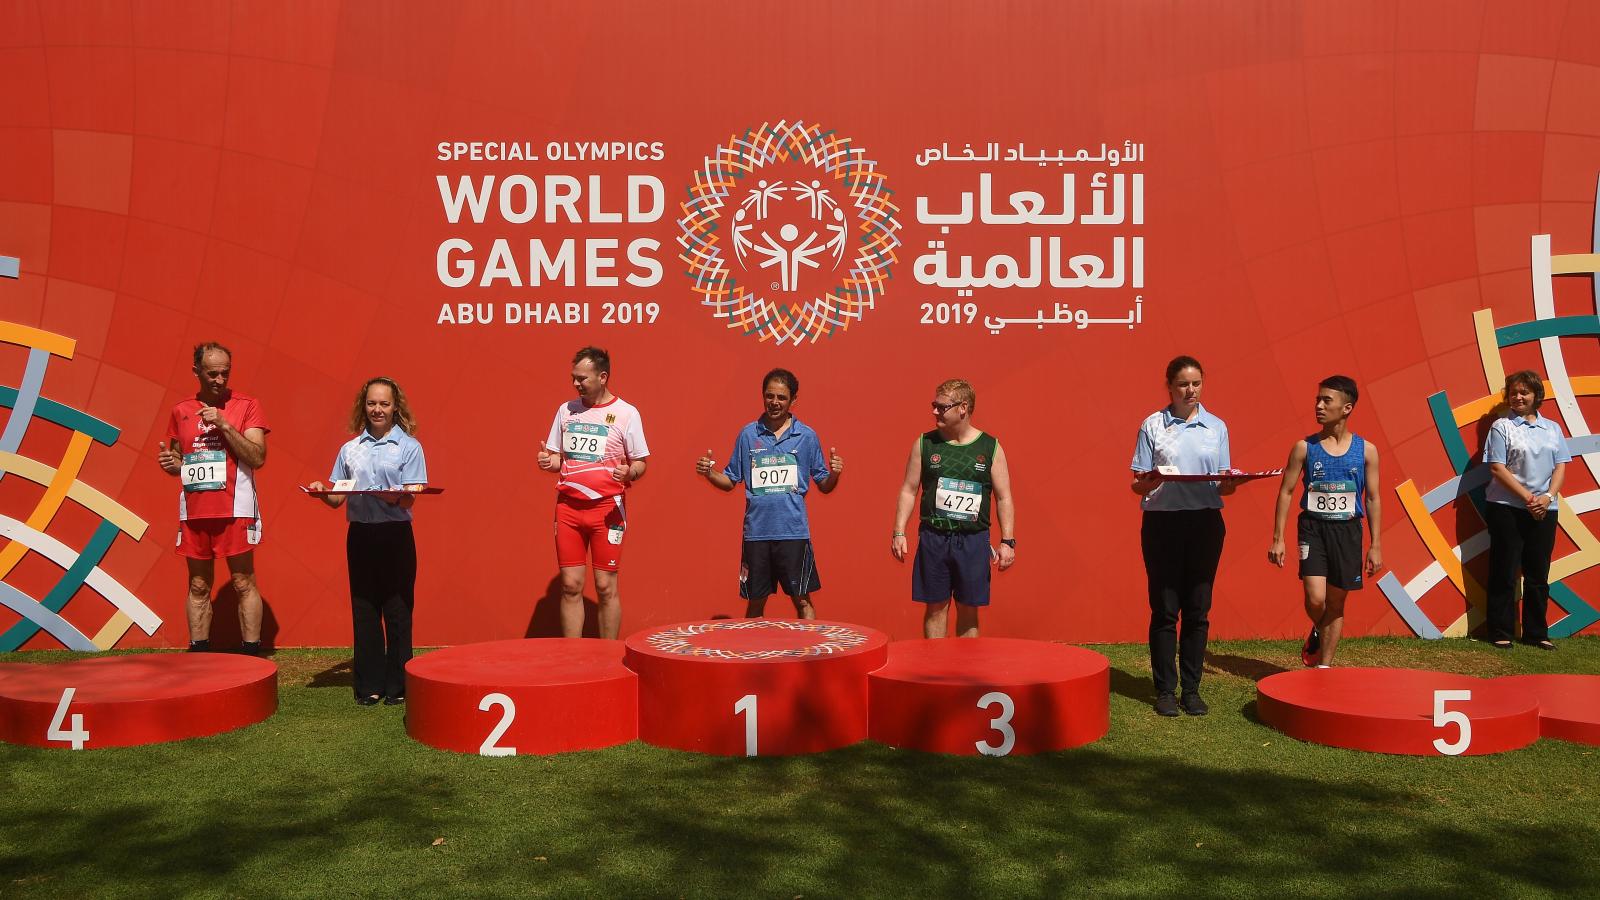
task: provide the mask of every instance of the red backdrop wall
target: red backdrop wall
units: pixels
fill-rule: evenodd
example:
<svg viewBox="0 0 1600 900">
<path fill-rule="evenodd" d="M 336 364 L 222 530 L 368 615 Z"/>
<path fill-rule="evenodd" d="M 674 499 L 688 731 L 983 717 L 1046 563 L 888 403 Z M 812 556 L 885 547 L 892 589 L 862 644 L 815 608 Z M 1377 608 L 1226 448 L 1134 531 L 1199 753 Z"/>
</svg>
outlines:
<svg viewBox="0 0 1600 900">
<path fill-rule="evenodd" d="M 0 319 L 75 338 L 73 358 L 52 360 L 43 394 L 117 426 L 121 440 L 91 451 L 80 477 L 151 524 L 142 540 L 119 537 L 101 566 L 166 621 L 153 637 L 131 630 L 122 646 L 183 644 L 183 566 L 171 550 L 177 486 L 152 460 L 170 406 L 192 388 L 189 347 L 213 339 L 234 347 L 234 387 L 260 397 L 274 427 L 261 479 L 267 535 L 257 557 L 272 639 L 285 646 L 349 643 L 341 518 L 295 489 L 328 473 L 356 387 L 373 374 L 394 376 L 412 396 L 433 481 L 448 492 L 419 502 L 417 642 L 426 645 L 520 636 L 553 627 L 552 480 L 532 463 L 578 346 L 600 343 L 614 354 L 613 390 L 641 409 L 653 452 L 648 475 L 629 495 L 631 527 L 623 578 L 624 629 L 742 611 L 736 583 L 742 502 L 693 477 L 694 459 L 709 446 L 724 460 L 737 428 L 758 415 L 760 373 L 783 364 L 803 381 L 796 412 L 847 460 L 839 491 L 808 503 L 822 578 L 819 612 L 911 637 L 919 626 L 907 570 L 887 553 L 897 487 L 936 383 L 963 376 L 978 390 L 977 422 L 1005 444 L 1017 493 L 1018 566 L 997 578 L 988 634 L 1088 641 L 1143 639 L 1147 614 L 1128 464 L 1138 421 L 1165 402 L 1161 368 L 1178 352 L 1206 363 L 1206 405 L 1229 423 L 1236 466 L 1270 469 L 1310 430 L 1316 380 L 1343 371 L 1364 388 L 1353 425 L 1383 453 L 1386 563 L 1440 630 L 1459 619 L 1473 591 L 1416 580 L 1435 559 L 1394 492 L 1408 478 L 1424 494 L 1455 474 L 1427 404 L 1441 390 L 1456 407 L 1490 393 L 1472 313 L 1487 308 L 1497 327 L 1535 319 L 1529 238 L 1550 233 L 1555 254 L 1589 252 L 1600 154 L 1600 7 L 1574 2 L 863 4 L 610 4 L 302 2 L 22 2 L 0 5 L 0 255 L 20 258 L 21 278 L 0 280 Z M 814 341 L 763 340 L 712 316 L 678 241 L 705 159 L 761 126 L 800 121 L 862 152 L 893 228 L 869 309 Z M 436 178 L 519 175 L 600 178 L 604 210 L 620 209 L 630 174 L 660 179 L 666 208 L 654 222 L 449 223 Z M 1304 626 L 1294 572 L 1266 565 L 1273 488 L 1255 482 L 1232 497 L 1212 630 L 1217 637 L 1288 636 Z M 917 276 L 921 255 L 1024 255 L 1034 235 L 1104 256 L 1117 236 L 1143 244 L 1143 279 L 1117 288 L 976 287 L 971 298 Z M 473 241 L 480 273 L 492 239 L 506 237 L 525 270 L 528 240 L 616 240 L 617 276 L 643 273 L 625 254 L 635 240 L 663 269 L 658 283 L 600 287 L 580 269 L 575 285 L 446 287 L 435 263 L 443 240 Z M 1001 212 L 1013 191 L 1037 191 L 1053 213 L 1073 172 L 1079 216 L 1089 209 L 1093 172 L 1141 178 L 1143 221 L 1110 226 L 970 223 L 944 233 L 917 210 L 953 213 L 988 173 Z M 1350 606 L 1350 633 L 1410 633 L 1395 605 L 1374 585 Z M 659 159 L 552 161 L 548 146 L 614 142 L 659 144 Z M 588 304 L 590 324 L 506 324 L 505 302 Z M 439 160 L 439 142 L 527 142 L 538 161 Z M 1556 278 L 1556 315 L 1593 315 L 1590 278 Z M 62 543 L 81 548 L 99 519 L 69 503 L 49 526 Z M 5 581 L 37 598 L 62 572 L 30 554 Z M 1559 340 L 1573 378 L 1597 371 L 1600 349 L 1592 335 Z M 1464 501 L 1438 510 L 1437 526 L 1452 545 L 1482 528 Z M 18 452 L 54 464 L 69 432 L 38 424 Z M 43 488 L 0 479 L 0 513 L 22 520 Z M 110 608 L 85 587 L 62 614 L 92 634 Z M 654 324 L 601 324 L 605 302 L 657 304 Z M 490 324 L 440 323 L 442 305 L 494 304 Z M 0 384 L 18 385 L 27 354 L 0 344 Z M 1505 368 L 1547 365 L 1534 343 L 1504 349 Z M 1136 325 L 1057 322 L 1057 302 L 1103 321 L 1133 314 Z M 1583 597 L 1600 591 L 1585 556 L 1565 582 Z M 1134 147 L 1142 158 L 1111 165 L 1069 158 Z M 1586 466 L 1572 466 L 1569 495 L 1596 490 Z M 814 169 L 794 158 L 769 170 L 795 179 Z M 1557 557 L 1587 552 L 1564 536 Z"/>
</svg>

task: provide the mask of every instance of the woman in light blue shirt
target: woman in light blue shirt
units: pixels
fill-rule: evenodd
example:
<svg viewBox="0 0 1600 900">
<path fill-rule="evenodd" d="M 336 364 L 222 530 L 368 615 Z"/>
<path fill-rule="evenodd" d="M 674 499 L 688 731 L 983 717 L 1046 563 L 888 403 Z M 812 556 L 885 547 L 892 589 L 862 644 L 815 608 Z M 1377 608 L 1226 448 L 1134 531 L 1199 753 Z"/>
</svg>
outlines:
<svg viewBox="0 0 1600 900">
<path fill-rule="evenodd" d="M 358 393 L 349 426 L 355 436 L 340 448 L 329 480 L 353 482 L 350 489 L 383 493 L 349 495 L 346 508 L 349 525 L 346 546 L 354 638 L 354 690 L 356 702 L 362 706 L 403 704 L 405 696 L 405 665 L 412 657 L 412 618 L 417 557 L 411 524 L 414 495 L 406 490 L 426 486 L 427 478 L 423 449 L 415 439 L 416 421 L 399 386 L 389 378 L 371 378 Z M 346 495 L 321 497 L 331 508 L 346 503 Z M 324 483 L 315 481 L 309 488 L 321 491 Z"/>
<path fill-rule="evenodd" d="M 1487 600 L 1487 627 L 1490 641 L 1498 649 L 1511 649 L 1516 619 L 1516 581 L 1519 564 L 1522 572 L 1522 642 L 1546 650 L 1555 650 L 1547 631 L 1548 579 L 1558 520 L 1556 502 L 1571 455 L 1561 425 L 1537 413 L 1544 399 L 1544 386 L 1537 373 L 1527 369 L 1508 375 L 1503 392 L 1509 413 L 1492 424 L 1483 456 L 1492 476 L 1485 493 L 1485 517 L 1490 537 L 1490 566 Z"/>
<path fill-rule="evenodd" d="M 1161 480 L 1161 474 L 1208 475 L 1229 471 L 1231 464 L 1226 424 L 1200 406 L 1203 370 L 1195 358 L 1181 355 L 1170 362 L 1165 372 L 1170 404 L 1147 417 L 1139 427 L 1132 463 L 1132 490 L 1142 498 L 1141 540 L 1151 610 L 1149 641 L 1158 715 L 1204 715 L 1209 710 L 1199 693 L 1208 629 L 1213 583 L 1225 538 L 1221 496 L 1232 493 L 1238 483 L 1231 480 L 1179 482 Z M 1181 684 L 1181 699 L 1174 693 Z"/>
</svg>

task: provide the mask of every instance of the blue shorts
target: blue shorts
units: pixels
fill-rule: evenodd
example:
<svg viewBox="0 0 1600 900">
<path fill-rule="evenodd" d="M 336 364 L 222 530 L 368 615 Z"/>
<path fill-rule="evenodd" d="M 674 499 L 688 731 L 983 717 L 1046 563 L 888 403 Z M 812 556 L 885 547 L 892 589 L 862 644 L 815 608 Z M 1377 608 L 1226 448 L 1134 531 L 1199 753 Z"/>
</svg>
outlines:
<svg viewBox="0 0 1600 900">
<path fill-rule="evenodd" d="M 925 527 L 919 528 L 918 543 L 912 568 L 912 597 L 916 602 L 942 604 L 953 598 L 960 604 L 973 607 L 987 606 L 990 600 L 990 568 L 992 556 L 988 532 L 957 534 L 939 532 Z"/>
</svg>

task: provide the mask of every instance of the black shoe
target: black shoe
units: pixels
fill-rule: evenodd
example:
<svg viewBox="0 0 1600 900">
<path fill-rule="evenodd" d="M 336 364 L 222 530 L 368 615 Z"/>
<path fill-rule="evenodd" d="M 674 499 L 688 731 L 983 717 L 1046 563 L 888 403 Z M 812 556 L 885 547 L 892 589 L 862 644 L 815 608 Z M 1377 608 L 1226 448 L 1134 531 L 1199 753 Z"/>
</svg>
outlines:
<svg viewBox="0 0 1600 900">
<path fill-rule="evenodd" d="M 204 640 L 193 640 L 189 643 L 188 652 L 195 653 L 199 653 L 210 652 L 209 639 Z"/>
<path fill-rule="evenodd" d="M 1523 643 L 1529 646 L 1548 651 L 1553 651 L 1558 648 L 1554 643 L 1547 639 L 1538 641 L 1530 641 L 1524 640 Z"/>
<path fill-rule="evenodd" d="M 1315 667 L 1320 661 L 1320 632 L 1314 627 L 1303 644 L 1301 656 L 1303 664 L 1308 667 Z"/>
<path fill-rule="evenodd" d="M 1495 649 L 1502 650 L 1509 650 L 1513 649 L 1513 643 L 1508 640 L 1499 640 L 1491 642 L 1491 644 Z"/>
<path fill-rule="evenodd" d="M 1209 711 L 1209 707 L 1197 692 L 1186 692 L 1182 695 L 1181 702 L 1182 711 L 1191 716 L 1205 716 Z"/>
<path fill-rule="evenodd" d="M 253 642 L 242 642 L 236 651 L 237 654 L 255 657 L 259 657 L 261 653 L 261 641 L 255 641 Z"/>
<path fill-rule="evenodd" d="M 1180 714 L 1177 700 L 1172 692 L 1164 692 L 1158 695 L 1154 705 L 1154 710 L 1158 715 L 1166 717 L 1176 717 Z"/>
<path fill-rule="evenodd" d="M 385 705 L 392 706 L 403 705 L 405 702 L 405 696 L 389 696 L 384 698 L 382 702 Z"/>
<path fill-rule="evenodd" d="M 378 705 L 380 701 L 379 696 L 374 695 L 355 697 L 356 704 L 361 706 L 368 707 Z"/>
</svg>

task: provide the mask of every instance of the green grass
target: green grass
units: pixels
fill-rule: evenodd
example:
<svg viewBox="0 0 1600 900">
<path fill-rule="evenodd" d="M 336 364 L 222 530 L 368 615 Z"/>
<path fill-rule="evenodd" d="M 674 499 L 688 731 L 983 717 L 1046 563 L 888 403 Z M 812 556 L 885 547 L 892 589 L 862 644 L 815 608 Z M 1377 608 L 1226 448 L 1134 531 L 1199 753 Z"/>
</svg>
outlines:
<svg viewBox="0 0 1600 900">
<path fill-rule="evenodd" d="M 353 706 L 344 655 L 320 651 L 281 651 L 281 710 L 264 724 L 218 737 L 144 748 L 79 752 L 0 746 L 0 896 L 662 895 L 669 896 L 1147 895 L 1414 896 L 1600 895 L 1600 748 L 1544 740 L 1525 750 L 1490 757 L 1412 758 L 1367 754 L 1298 743 L 1255 721 L 1254 679 L 1297 664 L 1297 647 L 1284 642 L 1214 642 L 1205 687 L 1213 712 L 1206 718 L 1159 719 L 1150 712 L 1147 653 L 1142 645 L 1096 646 L 1113 661 L 1112 729 L 1107 738 L 1079 750 L 1031 758 L 958 758 L 894 750 L 871 743 L 810 757 L 756 760 L 711 758 L 641 745 L 545 758 L 489 759 L 431 750 L 406 738 L 400 708 Z M 1365 638 L 1343 644 L 1341 663 L 1435 668 L 1484 675 L 1539 671 L 1600 672 L 1600 638 L 1564 640 L 1559 653 L 1493 651 L 1482 644 Z"/>
</svg>

